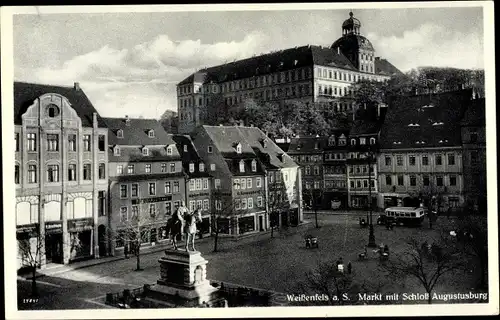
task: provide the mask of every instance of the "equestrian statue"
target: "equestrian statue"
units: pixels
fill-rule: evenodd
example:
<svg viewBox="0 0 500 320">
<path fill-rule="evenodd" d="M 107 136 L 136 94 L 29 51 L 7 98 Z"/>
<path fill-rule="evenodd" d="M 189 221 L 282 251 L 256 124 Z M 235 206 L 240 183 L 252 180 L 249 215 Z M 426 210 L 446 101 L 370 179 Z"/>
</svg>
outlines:
<svg viewBox="0 0 500 320">
<path fill-rule="evenodd" d="M 173 216 L 168 220 L 167 225 L 167 229 L 170 234 L 171 240 L 175 250 L 178 250 L 177 242 L 177 238 L 183 233 L 185 237 L 186 243 L 185 245 L 186 251 L 190 251 L 188 247 L 190 242 L 192 246 L 193 251 L 196 251 L 194 245 L 194 241 L 197 230 L 196 223 L 202 221 L 201 212 L 200 208 L 196 210 L 192 213 L 190 213 L 183 200 L 182 203 L 176 210 Z"/>
</svg>

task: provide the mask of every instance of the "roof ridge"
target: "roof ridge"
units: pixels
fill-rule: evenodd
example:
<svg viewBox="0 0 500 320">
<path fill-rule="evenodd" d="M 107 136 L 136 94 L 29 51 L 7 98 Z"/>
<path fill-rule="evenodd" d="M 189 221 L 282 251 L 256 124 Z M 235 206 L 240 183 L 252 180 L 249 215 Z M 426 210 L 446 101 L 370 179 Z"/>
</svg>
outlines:
<svg viewBox="0 0 500 320">
<path fill-rule="evenodd" d="M 48 86 L 55 87 L 70 89 L 72 89 L 74 88 L 74 84 L 73 86 L 60 85 L 56 84 L 49 84 L 37 82 L 18 81 L 17 81 L 14 81 L 14 84 L 25 84 L 32 85 L 43 86 L 50 87 Z M 79 90 L 82 91 L 84 90 Z"/>
</svg>

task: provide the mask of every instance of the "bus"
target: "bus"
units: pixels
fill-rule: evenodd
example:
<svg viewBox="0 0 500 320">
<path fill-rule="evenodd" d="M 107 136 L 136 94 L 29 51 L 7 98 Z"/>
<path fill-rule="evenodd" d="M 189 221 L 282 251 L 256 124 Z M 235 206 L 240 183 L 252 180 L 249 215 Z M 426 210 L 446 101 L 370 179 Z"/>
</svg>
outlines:
<svg viewBox="0 0 500 320">
<path fill-rule="evenodd" d="M 385 209 L 384 213 L 379 216 L 377 220 L 377 224 L 382 225 L 389 223 L 394 223 L 398 225 L 402 224 L 407 225 L 419 225 L 423 222 L 424 218 L 428 213 L 427 208 L 419 207 L 391 207 Z"/>
</svg>

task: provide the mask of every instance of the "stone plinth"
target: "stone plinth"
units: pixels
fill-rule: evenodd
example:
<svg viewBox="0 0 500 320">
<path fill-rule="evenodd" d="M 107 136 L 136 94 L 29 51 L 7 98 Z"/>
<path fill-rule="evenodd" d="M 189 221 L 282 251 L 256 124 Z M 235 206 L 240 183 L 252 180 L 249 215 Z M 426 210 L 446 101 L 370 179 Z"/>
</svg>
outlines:
<svg viewBox="0 0 500 320">
<path fill-rule="evenodd" d="M 189 306 L 193 306 L 214 300 L 216 290 L 206 278 L 206 266 L 208 261 L 204 259 L 199 251 L 169 250 L 165 250 L 165 256 L 159 259 L 161 269 L 160 273 L 160 277 L 156 285 L 152 286 L 150 290 L 152 295 L 163 300 L 169 301 L 174 301 L 178 304 Z"/>
</svg>

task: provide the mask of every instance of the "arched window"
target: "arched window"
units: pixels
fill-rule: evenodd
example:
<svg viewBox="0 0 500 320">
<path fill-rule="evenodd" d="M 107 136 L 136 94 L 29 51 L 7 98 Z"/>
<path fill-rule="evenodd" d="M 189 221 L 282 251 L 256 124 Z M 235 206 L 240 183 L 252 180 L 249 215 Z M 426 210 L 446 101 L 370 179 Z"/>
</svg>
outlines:
<svg viewBox="0 0 500 320">
<path fill-rule="evenodd" d="M 252 160 L 251 165 L 252 172 L 256 172 L 257 170 L 257 164 L 255 160 Z"/>
<path fill-rule="evenodd" d="M 142 149 L 142 155 L 144 156 L 148 156 L 149 154 L 149 149 L 145 147 Z"/>
<path fill-rule="evenodd" d="M 371 138 L 370 139 L 370 144 L 372 145 L 376 143 L 376 139 L 373 137 Z"/>
<path fill-rule="evenodd" d="M 356 140 L 355 139 L 351 139 L 351 145 L 356 145 Z"/>
<path fill-rule="evenodd" d="M 239 163 L 239 170 L 241 173 L 245 172 L 245 165 L 244 160 L 241 160 Z"/>
</svg>

